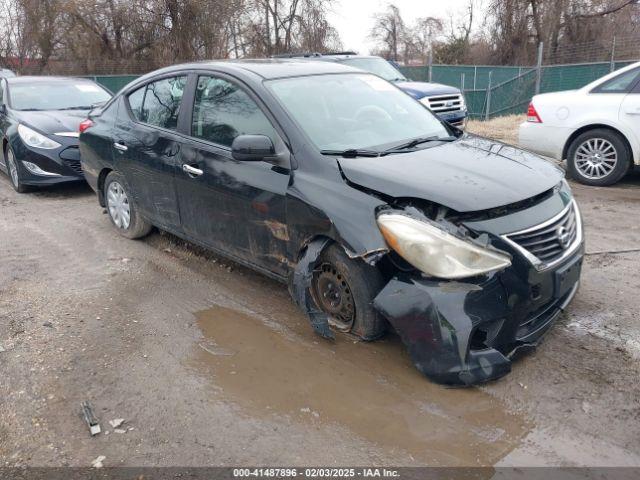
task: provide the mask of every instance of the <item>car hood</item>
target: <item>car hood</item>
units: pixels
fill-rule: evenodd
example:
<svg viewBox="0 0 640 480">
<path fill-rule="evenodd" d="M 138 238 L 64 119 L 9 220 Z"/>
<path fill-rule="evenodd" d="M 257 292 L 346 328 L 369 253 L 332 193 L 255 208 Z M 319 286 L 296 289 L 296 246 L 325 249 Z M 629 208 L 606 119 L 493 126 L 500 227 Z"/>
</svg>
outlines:
<svg viewBox="0 0 640 480">
<path fill-rule="evenodd" d="M 416 99 L 420 99 L 426 96 L 460 94 L 460 90 L 457 88 L 445 85 L 435 83 L 417 82 L 398 82 L 396 85 L 401 89 Z"/>
<path fill-rule="evenodd" d="M 353 184 L 396 198 L 405 197 L 419 198 L 445 206 L 460 212 L 480 211 L 510 204 L 535 196 L 552 188 L 560 182 L 564 175 L 562 170 L 553 164 L 535 155 L 505 144 L 480 137 L 465 135 L 462 139 L 417 151 L 374 158 L 340 158 L 338 162 L 346 179 Z"/>
<path fill-rule="evenodd" d="M 80 122 L 87 118 L 89 110 L 72 110 L 66 111 L 53 110 L 49 111 L 14 111 L 15 115 L 19 122 L 23 123 L 28 126 L 32 127 L 41 132 L 49 135 L 62 132 L 78 132 Z"/>
</svg>

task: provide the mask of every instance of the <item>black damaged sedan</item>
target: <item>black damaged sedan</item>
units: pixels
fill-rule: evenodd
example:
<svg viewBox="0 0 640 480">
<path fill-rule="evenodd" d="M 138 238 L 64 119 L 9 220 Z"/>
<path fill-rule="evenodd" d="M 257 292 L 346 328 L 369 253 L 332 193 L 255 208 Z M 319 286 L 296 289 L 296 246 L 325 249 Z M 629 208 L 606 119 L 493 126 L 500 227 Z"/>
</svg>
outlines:
<svg viewBox="0 0 640 480">
<path fill-rule="evenodd" d="M 9 176 L 12 186 L 19 192 L 25 192 L 34 186 L 41 186 L 84 179 L 81 169 L 78 144 L 79 126 L 91 109 L 97 104 L 103 104 L 111 98 L 111 94 L 92 80 L 60 77 L 40 77 L 25 76 L 0 78 L 0 138 L 2 138 L 2 149 L 0 157 L 0 169 Z"/>
<path fill-rule="evenodd" d="M 535 346 L 577 292 L 584 249 L 581 215 L 560 169 L 536 156 L 507 145 L 464 133 L 442 122 L 425 107 L 379 77 L 338 64 L 275 60 L 186 64 L 156 71 L 133 82 L 102 109 L 92 113 L 79 140 L 84 173 L 117 230 L 128 238 L 143 237 L 154 225 L 289 284 L 290 292 L 318 334 L 332 338 L 336 331 L 349 332 L 365 340 L 380 338 L 391 325 L 404 341 L 417 368 L 435 382 L 468 385 L 499 378 L 510 371 L 511 360 L 518 351 Z"/>
</svg>

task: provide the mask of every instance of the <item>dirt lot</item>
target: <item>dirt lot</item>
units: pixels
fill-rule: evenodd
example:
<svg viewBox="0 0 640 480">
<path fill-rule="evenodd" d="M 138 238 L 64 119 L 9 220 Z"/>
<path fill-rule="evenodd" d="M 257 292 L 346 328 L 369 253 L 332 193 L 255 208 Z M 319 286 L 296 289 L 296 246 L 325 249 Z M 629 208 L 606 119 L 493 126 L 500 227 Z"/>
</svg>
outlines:
<svg viewBox="0 0 640 480">
<path fill-rule="evenodd" d="M 98 455 L 105 455 L 104 466 L 181 465 L 640 465 L 640 332 L 639 313 L 640 257 L 639 247 L 640 174 L 633 175 L 614 188 L 573 187 L 585 217 L 588 251 L 580 294 L 537 351 L 516 363 L 510 376 L 480 388 L 446 389 L 426 381 L 411 365 L 402 345 L 394 336 L 368 345 L 340 336 L 334 344 L 315 337 L 302 314 L 293 305 L 284 286 L 190 246 L 166 234 L 155 233 L 141 242 L 118 237 L 87 186 L 68 186 L 26 195 L 16 195 L 3 175 L 0 184 L 0 466 L 88 466 Z M 104 431 L 93 439 L 78 414 L 82 400 L 91 401 Z M 116 432 L 107 422 L 118 417 L 126 421 Z"/>
<path fill-rule="evenodd" d="M 496 139 L 511 144 L 517 144 L 518 126 L 526 119 L 526 115 L 510 115 L 508 116 L 500 117 L 487 121 L 473 120 L 468 123 L 468 130 L 480 135 Z"/>
</svg>

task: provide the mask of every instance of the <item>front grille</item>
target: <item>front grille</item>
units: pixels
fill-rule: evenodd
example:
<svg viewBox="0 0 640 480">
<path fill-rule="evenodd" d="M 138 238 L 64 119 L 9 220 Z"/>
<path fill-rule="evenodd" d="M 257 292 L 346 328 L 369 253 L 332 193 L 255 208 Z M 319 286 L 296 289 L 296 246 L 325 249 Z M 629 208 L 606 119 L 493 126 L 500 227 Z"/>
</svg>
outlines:
<svg viewBox="0 0 640 480">
<path fill-rule="evenodd" d="M 573 202 L 560 214 L 551 220 L 531 229 L 506 235 L 507 238 L 532 255 L 544 264 L 549 264 L 561 258 L 565 253 L 574 243 L 578 235 L 578 220 L 576 211 Z"/>
<path fill-rule="evenodd" d="M 463 102 L 462 95 L 458 94 L 454 94 L 452 95 L 445 95 L 429 97 L 427 99 L 428 105 L 431 110 L 435 113 L 442 113 L 453 112 L 462 110 Z"/>
</svg>

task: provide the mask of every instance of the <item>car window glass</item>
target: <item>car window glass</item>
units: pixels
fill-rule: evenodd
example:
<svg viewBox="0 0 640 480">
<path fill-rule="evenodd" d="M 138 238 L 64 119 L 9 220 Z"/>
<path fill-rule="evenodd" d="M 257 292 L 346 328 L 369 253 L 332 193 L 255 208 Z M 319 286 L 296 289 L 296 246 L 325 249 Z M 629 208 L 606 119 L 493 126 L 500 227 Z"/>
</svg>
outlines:
<svg viewBox="0 0 640 480">
<path fill-rule="evenodd" d="M 403 74 L 399 71 L 391 64 L 388 61 L 381 58 L 371 57 L 373 58 L 350 58 L 343 61 L 343 63 L 375 74 L 389 81 L 406 80 Z"/>
<path fill-rule="evenodd" d="M 639 69 L 634 69 L 619 75 L 607 81 L 595 89 L 596 92 L 601 93 L 626 93 L 633 87 L 640 71 Z"/>
<path fill-rule="evenodd" d="M 186 83 L 186 76 L 179 76 L 165 79 L 148 84 L 146 90 L 143 107 L 140 120 L 148 124 L 168 129 L 176 129 L 178 120 L 179 110 Z"/>
<path fill-rule="evenodd" d="M 145 88 L 146 87 L 142 87 L 132 93 L 128 97 L 128 101 L 132 112 L 135 118 L 140 121 L 145 121 L 142 117 L 142 107 L 144 98 Z"/>
<path fill-rule="evenodd" d="M 235 137 L 245 134 L 260 134 L 268 136 L 276 143 L 276 135 L 273 127 L 268 119 L 253 100 L 241 89 L 236 85 L 223 79 L 209 76 L 199 76 L 194 103 L 192 126 L 192 135 L 225 146 L 231 146 Z"/>
<path fill-rule="evenodd" d="M 333 150 L 387 148 L 416 138 L 429 137 L 449 137 L 450 133 L 439 119 L 423 105 L 385 80 L 370 74 L 349 73 L 342 74 L 305 76 L 271 80 L 265 83 L 319 149 Z"/>
<path fill-rule="evenodd" d="M 48 80 L 43 77 L 37 81 L 13 83 L 10 90 L 10 104 L 14 110 L 31 111 L 62 110 L 91 110 L 96 103 L 106 103 L 112 96 L 109 92 L 99 85 L 91 81 L 79 79 L 54 79 Z"/>
</svg>

